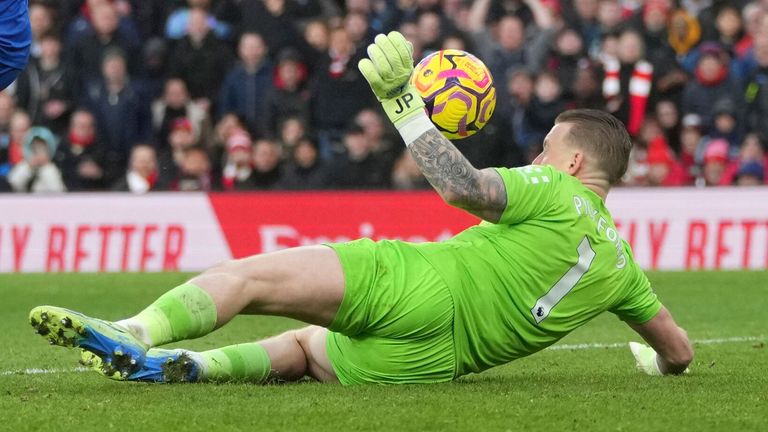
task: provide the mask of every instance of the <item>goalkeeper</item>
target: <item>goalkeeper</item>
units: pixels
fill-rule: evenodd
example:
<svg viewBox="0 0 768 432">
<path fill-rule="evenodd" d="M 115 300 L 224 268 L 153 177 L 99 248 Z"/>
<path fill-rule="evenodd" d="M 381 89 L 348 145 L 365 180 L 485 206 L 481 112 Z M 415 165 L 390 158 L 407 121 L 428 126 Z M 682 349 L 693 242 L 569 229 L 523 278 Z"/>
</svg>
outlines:
<svg viewBox="0 0 768 432">
<path fill-rule="evenodd" d="M 429 121 L 418 93 L 408 84 L 413 68 L 411 44 L 396 32 L 378 35 L 359 67 L 426 177 L 447 203 L 465 210 L 485 220 L 444 242 L 419 244 L 363 239 L 351 242 L 296 248 L 227 262 L 214 267 L 166 293 L 136 316 L 117 322 L 103 321 L 58 307 L 42 306 L 31 310 L 30 323 L 53 344 L 83 349 L 82 360 L 110 378 L 164 382 L 248 380 L 254 382 L 298 379 L 307 375 L 321 381 L 348 384 L 379 383 L 432 383 L 449 381 L 466 374 L 479 372 L 540 351 L 607 310 L 617 315 L 651 344 L 631 347 L 640 368 L 650 375 L 681 374 L 692 360 L 692 348 L 685 333 L 661 304 L 618 233 L 604 202 L 611 185 L 617 183 L 626 170 L 631 143 L 623 125 L 608 114 L 588 109 L 562 112 L 544 141 L 543 151 L 530 167 L 476 170 Z M 154 348 L 168 343 L 200 337 L 228 323 L 237 314 L 283 315 L 313 324 L 269 339 L 200 352 Z"/>
</svg>

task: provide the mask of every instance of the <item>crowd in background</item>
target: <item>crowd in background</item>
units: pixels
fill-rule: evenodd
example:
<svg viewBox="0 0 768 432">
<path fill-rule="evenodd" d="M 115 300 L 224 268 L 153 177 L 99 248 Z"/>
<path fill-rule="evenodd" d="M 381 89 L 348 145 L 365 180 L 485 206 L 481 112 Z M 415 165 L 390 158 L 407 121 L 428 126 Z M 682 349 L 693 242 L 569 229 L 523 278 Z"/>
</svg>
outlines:
<svg viewBox="0 0 768 432">
<path fill-rule="evenodd" d="M 768 1 L 657 0 L 30 0 L 30 17 L 34 38 L 30 63 L 14 85 L 0 94 L 0 191 L 39 192 L 114 190 L 140 192 L 156 190 L 208 191 L 221 190 L 426 188 L 430 187 L 385 118 L 356 65 L 375 34 L 399 29 L 414 45 L 416 59 L 443 48 L 465 49 L 479 56 L 491 70 L 498 93 L 496 113 L 482 132 L 455 143 L 476 167 L 525 165 L 533 160 L 557 114 L 569 108 L 599 108 L 610 112 L 623 121 L 636 143 L 623 184 L 648 186 L 765 184 L 768 177 Z"/>
</svg>

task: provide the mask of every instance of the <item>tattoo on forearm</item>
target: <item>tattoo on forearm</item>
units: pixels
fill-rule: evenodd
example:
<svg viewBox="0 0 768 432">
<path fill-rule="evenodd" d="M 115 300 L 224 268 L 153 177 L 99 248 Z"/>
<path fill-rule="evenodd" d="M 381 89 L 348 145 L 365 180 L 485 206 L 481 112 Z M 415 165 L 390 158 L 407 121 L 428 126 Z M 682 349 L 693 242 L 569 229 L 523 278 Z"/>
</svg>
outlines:
<svg viewBox="0 0 768 432">
<path fill-rule="evenodd" d="M 463 208 L 487 220 L 497 221 L 505 209 L 507 199 L 504 184 L 499 174 L 493 170 L 483 171 L 475 169 L 456 147 L 437 130 L 429 130 L 413 142 L 409 148 L 414 159 L 427 179 L 438 192 L 444 197 L 449 197 L 453 200 L 453 204 Z"/>
</svg>

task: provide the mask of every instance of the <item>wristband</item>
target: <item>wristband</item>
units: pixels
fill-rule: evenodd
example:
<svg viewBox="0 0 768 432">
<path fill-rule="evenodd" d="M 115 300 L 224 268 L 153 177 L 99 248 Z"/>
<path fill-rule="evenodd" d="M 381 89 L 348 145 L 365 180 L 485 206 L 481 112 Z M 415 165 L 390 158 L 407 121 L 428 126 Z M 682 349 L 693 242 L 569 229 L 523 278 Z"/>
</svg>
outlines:
<svg viewBox="0 0 768 432">
<path fill-rule="evenodd" d="M 426 132 L 432 129 L 436 129 L 435 127 L 425 112 L 423 111 L 408 118 L 400 123 L 397 127 L 397 129 L 406 145 L 408 147 Z"/>
</svg>

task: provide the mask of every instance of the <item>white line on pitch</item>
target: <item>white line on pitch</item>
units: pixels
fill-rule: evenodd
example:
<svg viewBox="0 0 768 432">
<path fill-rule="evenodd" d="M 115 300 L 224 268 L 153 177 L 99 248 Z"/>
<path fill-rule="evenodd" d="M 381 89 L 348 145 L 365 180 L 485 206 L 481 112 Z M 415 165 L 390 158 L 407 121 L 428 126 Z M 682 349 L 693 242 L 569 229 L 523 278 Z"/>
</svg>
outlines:
<svg viewBox="0 0 768 432">
<path fill-rule="evenodd" d="M 42 369 L 36 368 L 17 370 L 0 371 L 0 376 L 19 375 L 28 375 L 53 374 L 83 372 L 90 370 L 90 369 L 82 367 L 67 369 Z M 566 344 L 556 345 L 548 348 L 548 350 L 581 350 L 592 349 L 615 348 L 627 347 L 627 342 L 620 343 L 595 343 L 573 344 Z M 750 336 L 748 337 L 737 337 L 706 339 L 692 340 L 693 345 L 710 345 L 731 343 L 764 341 L 767 337 L 758 337 Z"/>
<path fill-rule="evenodd" d="M 572 344 L 564 344 L 552 346 L 547 349 L 551 350 L 582 350 L 589 349 L 612 348 L 628 347 L 628 342 L 621 342 L 619 343 L 594 343 Z M 738 337 L 722 338 L 691 340 L 694 345 L 708 345 L 730 343 L 746 342 L 761 341 L 766 339 L 763 337 L 753 337 Z"/>
<path fill-rule="evenodd" d="M 62 369 L 44 369 L 34 368 L 18 370 L 9 370 L 0 372 L 0 376 L 17 375 L 26 375 L 49 374 L 69 373 L 76 372 L 83 372 L 89 370 L 89 369 L 81 367 L 76 368 Z"/>
</svg>

